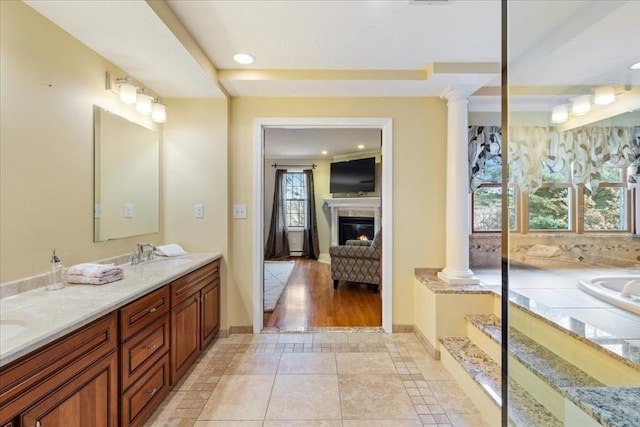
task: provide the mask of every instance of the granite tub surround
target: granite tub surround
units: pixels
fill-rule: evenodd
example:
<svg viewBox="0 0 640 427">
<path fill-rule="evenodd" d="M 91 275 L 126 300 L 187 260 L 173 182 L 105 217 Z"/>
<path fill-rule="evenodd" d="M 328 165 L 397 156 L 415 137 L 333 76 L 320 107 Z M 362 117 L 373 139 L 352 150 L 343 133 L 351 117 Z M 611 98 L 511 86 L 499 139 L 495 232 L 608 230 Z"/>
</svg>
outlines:
<svg viewBox="0 0 640 427">
<path fill-rule="evenodd" d="M 636 387 L 613 387 L 609 388 L 591 387 L 579 387 L 565 389 L 567 399 L 595 420 L 601 425 L 607 427 L 633 427 L 640 426 L 640 411 L 637 409 L 640 404 L 640 388 Z"/>
<path fill-rule="evenodd" d="M 448 294 L 470 294 L 474 293 L 481 294 L 491 294 L 495 292 L 492 289 L 483 284 L 469 285 L 452 285 L 445 282 L 438 277 L 437 274 L 442 269 L 424 268 L 416 268 L 414 271 L 415 278 L 425 285 L 432 291 L 435 293 Z"/>
<path fill-rule="evenodd" d="M 638 370 L 638 375 L 640 375 L 640 347 L 633 343 L 633 341 L 617 337 L 602 329 L 578 320 L 571 316 L 562 312 L 563 310 L 547 307 L 542 304 L 515 292 L 511 292 L 509 300 L 513 308 L 525 310 L 528 313 L 551 326 L 564 332 L 586 344 L 615 358 L 628 366 Z"/>
<path fill-rule="evenodd" d="M 103 285 L 68 284 L 62 289 L 48 292 L 43 286 L 0 299 L 0 324 L 8 324 L 20 329 L 18 333 L 1 341 L 0 350 L 0 366 L 7 364 L 119 308 L 185 274 L 221 257 L 220 253 L 194 253 L 189 255 L 168 259 L 157 259 L 133 266 L 129 265 L 123 266 L 125 279 Z"/>
</svg>

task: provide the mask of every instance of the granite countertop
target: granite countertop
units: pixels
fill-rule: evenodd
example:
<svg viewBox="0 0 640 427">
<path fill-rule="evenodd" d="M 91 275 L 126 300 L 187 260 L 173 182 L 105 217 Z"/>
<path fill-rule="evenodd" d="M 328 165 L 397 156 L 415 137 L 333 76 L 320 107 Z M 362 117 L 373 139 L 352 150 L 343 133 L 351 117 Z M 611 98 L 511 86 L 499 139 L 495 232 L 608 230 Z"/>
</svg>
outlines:
<svg viewBox="0 0 640 427">
<path fill-rule="evenodd" d="M 177 278 L 221 257 L 220 253 L 194 253 L 188 255 L 166 259 L 157 258 L 135 266 L 123 265 L 125 279 L 103 285 L 67 284 L 62 290 L 48 291 L 43 287 L 0 299 L 0 324 L 7 324 L 19 329 L 16 335 L 0 337 L 0 367 L 5 365 L 139 298 Z"/>
<path fill-rule="evenodd" d="M 640 387 L 577 387 L 575 388 L 565 388 L 566 393 L 565 396 L 577 406 L 592 417 L 600 424 L 606 427 L 629 427 L 640 426 L 640 413 L 637 409 L 638 402 L 640 397 Z"/>
</svg>

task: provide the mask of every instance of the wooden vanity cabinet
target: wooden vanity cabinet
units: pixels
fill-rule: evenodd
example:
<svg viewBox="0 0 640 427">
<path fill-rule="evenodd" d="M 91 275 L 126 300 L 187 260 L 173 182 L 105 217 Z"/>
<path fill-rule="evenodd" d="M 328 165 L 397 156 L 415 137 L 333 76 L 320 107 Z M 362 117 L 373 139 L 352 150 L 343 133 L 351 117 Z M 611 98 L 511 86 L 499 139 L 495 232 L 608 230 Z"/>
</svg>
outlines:
<svg viewBox="0 0 640 427">
<path fill-rule="evenodd" d="M 169 286 L 165 286 L 131 303 L 119 310 L 120 328 L 120 409 L 120 426 L 139 426 L 166 396 L 170 387 L 170 371 L 169 362 L 170 330 L 169 319 L 170 301 Z"/>
<path fill-rule="evenodd" d="M 219 331 L 220 321 L 220 289 L 219 260 L 214 261 L 171 283 L 171 378 L 172 385 L 176 383 L 186 372 L 202 351 L 213 339 Z"/>
<path fill-rule="evenodd" d="M 106 427 L 118 427 L 117 313 L 112 313 L 12 363 L 0 368 L 0 425 L 55 427 L 83 427 L 87 426 Z"/>
</svg>

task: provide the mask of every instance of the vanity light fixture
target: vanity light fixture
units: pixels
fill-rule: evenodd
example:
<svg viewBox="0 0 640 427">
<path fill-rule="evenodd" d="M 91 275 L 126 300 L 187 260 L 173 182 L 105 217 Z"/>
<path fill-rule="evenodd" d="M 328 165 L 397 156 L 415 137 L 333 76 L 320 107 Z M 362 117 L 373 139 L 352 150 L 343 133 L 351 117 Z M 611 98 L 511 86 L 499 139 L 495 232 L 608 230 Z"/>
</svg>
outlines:
<svg viewBox="0 0 640 427">
<path fill-rule="evenodd" d="M 152 112 L 152 104 L 154 100 L 153 97 L 145 93 L 144 94 L 144 89 L 138 90 L 136 105 L 136 109 L 139 114 L 146 116 L 150 115 Z"/>
<path fill-rule="evenodd" d="M 575 115 L 580 116 L 588 113 L 591 109 L 590 95 L 582 95 L 572 99 L 572 105 L 571 112 Z"/>
<path fill-rule="evenodd" d="M 554 123 L 562 123 L 568 120 L 568 105 L 566 104 L 562 104 L 560 105 L 555 106 L 552 108 L 551 117 L 551 122 Z"/>
<path fill-rule="evenodd" d="M 137 90 L 136 86 L 129 82 L 129 76 L 124 78 L 119 78 L 116 80 L 118 84 L 119 88 L 119 94 L 120 100 L 124 103 L 128 104 L 132 104 L 136 103 L 137 94 Z"/>
<path fill-rule="evenodd" d="M 152 102 L 151 116 L 152 120 L 156 122 L 162 123 L 166 122 L 166 105 L 159 102 L 159 98 L 157 98 Z"/>
<path fill-rule="evenodd" d="M 599 105 L 608 105 L 614 102 L 616 97 L 614 87 L 612 86 L 603 86 L 597 87 L 594 91 L 594 104 Z"/>
<path fill-rule="evenodd" d="M 251 64 L 252 64 L 255 60 L 253 56 L 247 53 L 238 53 L 233 56 L 234 61 L 240 64 L 246 65 Z"/>
</svg>

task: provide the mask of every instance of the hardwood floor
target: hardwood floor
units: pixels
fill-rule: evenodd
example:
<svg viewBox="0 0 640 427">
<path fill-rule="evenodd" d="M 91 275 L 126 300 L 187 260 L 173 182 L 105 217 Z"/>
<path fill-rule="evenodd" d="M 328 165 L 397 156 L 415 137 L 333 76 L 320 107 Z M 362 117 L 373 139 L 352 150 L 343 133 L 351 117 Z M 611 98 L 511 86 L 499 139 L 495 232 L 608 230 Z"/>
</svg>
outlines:
<svg viewBox="0 0 640 427">
<path fill-rule="evenodd" d="M 270 313 L 264 313 L 264 327 L 277 327 L 283 329 L 303 329 L 315 327 L 381 327 L 381 310 L 382 305 L 380 293 L 373 293 L 369 286 L 346 282 L 341 282 L 339 288 L 334 290 L 330 270 L 330 265 L 312 260 L 300 258 L 295 258 L 296 263 L 290 278 L 274 311 Z"/>
</svg>

